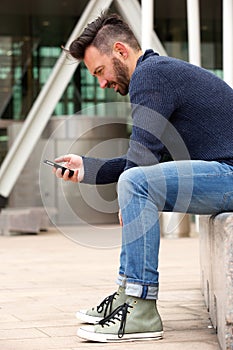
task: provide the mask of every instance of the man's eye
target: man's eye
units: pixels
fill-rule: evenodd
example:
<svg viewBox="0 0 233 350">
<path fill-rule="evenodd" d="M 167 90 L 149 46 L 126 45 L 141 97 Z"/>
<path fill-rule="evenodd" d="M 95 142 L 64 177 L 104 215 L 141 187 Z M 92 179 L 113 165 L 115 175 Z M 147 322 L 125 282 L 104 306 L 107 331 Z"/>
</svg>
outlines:
<svg viewBox="0 0 233 350">
<path fill-rule="evenodd" d="M 103 71 L 103 69 L 98 69 L 100 70 L 96 71 L 96 75 L 101 75 Z"/>
</svg>

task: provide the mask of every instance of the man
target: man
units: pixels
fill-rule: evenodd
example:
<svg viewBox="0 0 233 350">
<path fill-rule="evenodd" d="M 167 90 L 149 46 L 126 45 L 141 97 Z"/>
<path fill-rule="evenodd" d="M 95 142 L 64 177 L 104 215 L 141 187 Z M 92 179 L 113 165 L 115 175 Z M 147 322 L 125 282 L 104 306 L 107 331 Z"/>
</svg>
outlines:
<svg viewBox="0 0 233 350">
<path fill-rule="evenodd" d="M 159 339 L 163 337 L 163 326 L 156 304 L 159 287 L 158 260 L 160 236 L 159 225 L 159 211 L 172 211 L 197 214 L 216 214 L 220 211 L 233 211 L 233 90 L 224 82 L 208 71 L 177 59 L 166 57 L 162 57 L 150 50 L 143 53 L 130 28 L 116 15 L 108 15 L 104 13 L 86 27 L 81 35 L 70 46 L 69 53 L 78 60 L 83 60 L 90 73 L 97 78 L 102 88 L 112 88 L 122 95 L 129 93 L 132 110 L 133 128 L 128 152 L 125 156 L 112 159 L 98 159 L 69 154 L 56 159 L 57 162 L 64 162 L 67 167 L 76 171 L 70 179 L 68 170 L 62 175 L 60 170 L 54 170 L 57 177 L 76 182 L 99 184 L 118 182 L 118 195 L 122 228 L 122 246 L 118 282 L 118 290 L 112 295 L 105 298 L 98 306 L 91 309 L 78 311 L 77 316 L 83 321 L 95 325 L 81 327 L 77 334 L 84 339 L 103 342 L 113 341 Z"/>
</svg>

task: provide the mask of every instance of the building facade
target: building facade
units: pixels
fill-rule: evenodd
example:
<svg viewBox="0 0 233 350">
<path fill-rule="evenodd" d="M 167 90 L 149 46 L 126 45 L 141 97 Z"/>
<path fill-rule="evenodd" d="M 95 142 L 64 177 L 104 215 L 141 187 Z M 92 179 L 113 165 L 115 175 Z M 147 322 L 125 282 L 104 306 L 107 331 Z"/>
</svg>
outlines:
<svg viewBox="0 0 233 350">
<path fill-rule="evenodd" d="M 93 10 L 90 14 L 92 18 L 96 17 L 101 9 L 94 5 L 110 3 L 110 11 L 122 13 L 126 5 L 125 13 L 130 12 L 131 25 L 133 30 L 137 29 L 138 13 L 136 9 L 140 10 L 141 0 L 129 0 L 125 3 L 121 0 L 106 1 L 96 0 L 53 0 L 49 1 L 41 0 L 35 0 L 31 2 L 27 0 L 16 0 L 12 1 L 2 0 L 0 6 L 0 108 L 0 163 L 4 160 L 9 150 L 9 137 L 8 126 L 13 122 L 23 122 L 29 114 L 43 88 L 46 84 L 62 52 L 61 46 L 66 44 L 73 30 L 80 21 L 91 2 Z M 128 101 L 128 97 L 123 98 L 110 89 L 101 89 L 96 79 L 89 74 L 82 62 L 76 68 L 51 114 L 53 117 L 60 116 L 70 116 L 79 113 L 95 117 L 99 112 L 99 104 L 109 102 Z M 153 28 L 166 53 L 170 56 L 189 61 L 189 45 L 187 8 L 188 0 L 154 0 L 153 5 Z M 192 0 L 199 5 L 200 47 L 201 65 L 223 78 L 223 0 Z M 107 116 L 109 111 L 101 109 L 101 116 Z M 7 185 L 15 180 L 5 176 L 7 180 Z M 67 65 L 73 65 L 72 61 L 65 61 Z"/>
</svg>

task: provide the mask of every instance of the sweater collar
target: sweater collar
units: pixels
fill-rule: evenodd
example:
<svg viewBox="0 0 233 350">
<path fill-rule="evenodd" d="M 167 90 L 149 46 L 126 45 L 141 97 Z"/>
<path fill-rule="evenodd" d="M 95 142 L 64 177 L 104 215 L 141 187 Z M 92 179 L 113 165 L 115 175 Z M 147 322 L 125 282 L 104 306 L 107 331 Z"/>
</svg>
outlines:
<svg viewBox="0 0 233 350">
<path fill-rule="evenodd" d="M 155 52 L 151 49 L 147 49 L 149 50 L 146 50 L 142 56 L 140 56 L 137 62 L 137 66 L 139 64 L 148 58 L 152 56 L 159 56 L 159 54 Z"/>
</svg>

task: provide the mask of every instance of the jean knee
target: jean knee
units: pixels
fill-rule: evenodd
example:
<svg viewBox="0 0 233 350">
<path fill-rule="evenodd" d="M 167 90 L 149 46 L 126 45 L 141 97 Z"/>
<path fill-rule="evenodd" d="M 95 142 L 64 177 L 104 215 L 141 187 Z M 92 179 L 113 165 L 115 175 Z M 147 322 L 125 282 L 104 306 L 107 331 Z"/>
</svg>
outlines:
<svg viewBox="0 0 233 350">
<path fill-rule="evenodd" d="M 140 193 L 144 192 L 144 188 L 147 187 L 144 174 L 143 174 L 142 170 L 138 167 L 134 167 L 127 170 L 122 173 L 119 178 L 118 183 L 118 192 L 119 204 L 126 201 L 128 202 L 130 197 L 137 195 Z"/>
<path fill-rule="evenodd" d="M 121 193 L 130 190 L 133 184 L 135 183 L 136 175 L 138 168 L 131 168 L 123 172 L 120 176 L 118 180 L 118 193 Z"/>
</svg>

